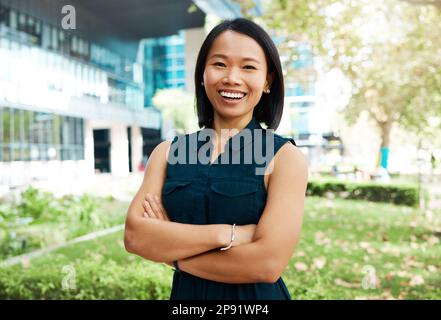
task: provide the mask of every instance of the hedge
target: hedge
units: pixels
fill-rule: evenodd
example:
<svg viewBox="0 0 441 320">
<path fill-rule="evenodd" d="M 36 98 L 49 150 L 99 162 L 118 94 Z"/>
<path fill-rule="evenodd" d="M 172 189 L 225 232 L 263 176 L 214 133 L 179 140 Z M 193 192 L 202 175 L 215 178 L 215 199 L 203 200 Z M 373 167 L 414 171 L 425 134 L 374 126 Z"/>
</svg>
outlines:
<svg viewBox="0 0 441 320">
<path fill-rule="evenodd" d="M 60 261 L 48 261 L 47 265 L 25 269 L 20 267 L 0 269 L 0 299 L 42 299 L 46 300 L 59 299 L 117 299 L 168 300 L 170 295 L 172 274 L 171 268 L 152 263 L 134 262 L 123 265 L 111 260 L 103 261 L 89 259 L 75 261 L 66 265 L 75 268 L 75 288 L 63 287 L 63 280 L 68 274 L 69 269 L 62 269 L 65 265 Z"/>
<path fill-rule="evenodd" d="M 410 185 L 388 184 L 383 184 L 371 182 L 365 183 L 346 181 L 324 180 L 309 180 L 307 188 L 307 196 L 313 196 L 328 197 L 332 196 L 347 199 L 367 200 L 367 201 L 391 203 L 398 205 L 403 205 L 415 207 L 419 205 L 419 196 L 417 186 Z M 428 193 L 424 191 L 426 198 Z"/>
</svg>

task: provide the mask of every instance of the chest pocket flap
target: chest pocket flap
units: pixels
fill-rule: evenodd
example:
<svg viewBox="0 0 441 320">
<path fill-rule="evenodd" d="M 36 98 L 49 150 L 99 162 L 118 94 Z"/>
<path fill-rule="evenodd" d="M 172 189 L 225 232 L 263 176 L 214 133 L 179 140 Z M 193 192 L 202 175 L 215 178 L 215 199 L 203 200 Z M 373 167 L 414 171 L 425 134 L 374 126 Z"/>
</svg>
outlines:
<svg viewBox="0 0 441 320">
<path fill-rule="evenodd" d="M 192 181 L 166 181 L 164 184 L 163 190 L 162 194 L 165 195 L 171 193 L 177 189 L 180 188 L 184 187 L 192 183 L 190 182 Z"/>
<path fill-rule="evenodd" d="M 258 187 L 256 183 L 251 182 L 237 181 L 223 181 L 219 182 L 213 182 L 211 186 L 211 190 L 216 193 L 224 196 L 231 197 L 235 197 L 248 195 L 257 192 Z"/>
</svg>

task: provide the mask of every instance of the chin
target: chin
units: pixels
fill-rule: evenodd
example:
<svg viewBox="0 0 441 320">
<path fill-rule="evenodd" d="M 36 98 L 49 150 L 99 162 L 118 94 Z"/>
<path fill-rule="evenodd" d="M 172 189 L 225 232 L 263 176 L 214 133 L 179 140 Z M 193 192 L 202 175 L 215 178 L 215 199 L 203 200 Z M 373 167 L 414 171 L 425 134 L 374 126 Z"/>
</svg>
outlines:
<svg viewBox="0 0 441 320">
<path fill-rule="evenodd" d="M 221 118 L 235 118 L 239 117 L 244 116 L 248 113 L 247 111 L 242 109 L 242 108 L 226 106 L 216 107 L 215 110 Z"/>
</svg>

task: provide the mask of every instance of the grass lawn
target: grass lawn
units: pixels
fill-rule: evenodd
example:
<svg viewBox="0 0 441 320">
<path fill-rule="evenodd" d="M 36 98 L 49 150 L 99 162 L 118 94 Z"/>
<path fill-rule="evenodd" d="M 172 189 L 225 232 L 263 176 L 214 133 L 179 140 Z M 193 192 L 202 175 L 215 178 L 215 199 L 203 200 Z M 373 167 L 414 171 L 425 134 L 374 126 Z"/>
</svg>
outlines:
<svg viewBox="0 0 441 320">
<path fill-rule="evenodd" d="M 23 202 L 18 205 L 9 203 L 0 203 L 0 260 L 56 245 L 62 244 L 77 237 L 124 223 L 128 203 L 108 197 L 66 197 L 66 199 L 55 199 L 52 194 L 43 196 L 39 191 L 36 196 Z M 36 220 L 30 215 L 32 210 L 41 212 Z M 19 221 L 31 219 L 32 223 L 25 223 Z"/>
<path fill-rule="evenodd" d="M 287 269 L 283 276 L 293 299 L 441 299 L 441 249 L 439 236 L 441 230 L 440 211 L 427 215 L 413 208 L 360 201 L 307 197 L 304 222 L 301 239 Z M 122 241 L 122 231 L 98 239 L 70 246 L 18 266 L 0 269 L 0 298 L 69 299 L 168 299 L 171 286 L 172 274 L 170 267 L 150 262 L 126 253 Z M 63 284 L 69 276 L 76 279 L 76 288 L 63 290 Z"/>
</svg>

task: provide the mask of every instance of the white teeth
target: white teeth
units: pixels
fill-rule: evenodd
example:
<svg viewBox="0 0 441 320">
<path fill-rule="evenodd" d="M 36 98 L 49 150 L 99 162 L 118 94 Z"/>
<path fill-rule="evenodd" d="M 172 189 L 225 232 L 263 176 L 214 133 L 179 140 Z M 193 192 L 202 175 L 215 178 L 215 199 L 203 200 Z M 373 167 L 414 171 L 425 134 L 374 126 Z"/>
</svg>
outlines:
<svg viewBox="0 0 441 320">
<path fill-rule="evenodd" d="M 224 97 L 231 98 L 242 98 L 246 95 L 243 93 L 229 93 L 231 92 L 220 91 L 220 95 Z"/>
</svg>

